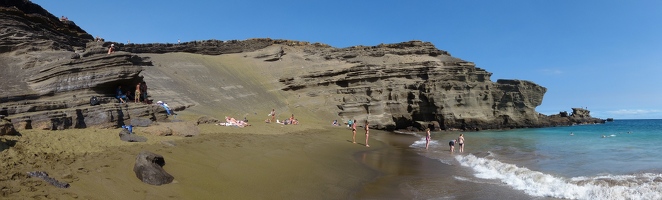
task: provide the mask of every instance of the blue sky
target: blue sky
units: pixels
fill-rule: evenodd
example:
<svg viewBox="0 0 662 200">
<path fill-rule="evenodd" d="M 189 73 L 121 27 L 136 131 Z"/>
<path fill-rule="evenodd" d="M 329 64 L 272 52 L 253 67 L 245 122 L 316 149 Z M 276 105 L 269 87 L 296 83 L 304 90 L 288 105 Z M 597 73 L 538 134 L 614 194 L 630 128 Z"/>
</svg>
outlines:
<svg viewBox="0 0 662 200">
<path fill-rule="evenodd" d="M 285 39 L 324 43 L 337 47 L 360 45 L 373 45 L 418 40 L 432 42 L 437 48 L 448 51 L 454 56 L 473 62 L 479 67 L 493 73 L 492 81 L 499 79 L 517 79 L 534 81 L 548 89 L 542 104 L 536 111 L 546 114 L 555 114 L 561 111 L 571 111 L 571 107 L 588 107 L 593 117 L 624 119 L 662 119 L 662 94 L 657 87 L 662 86 L 662 10 L 662 1 L 654 0 L 625 1 L 621 0 L 588 0 L 584 1 L 566 0 L 520 0 L 498 1 L 483 0 L 353 1 L 338 0 L 332 1 L 252 1 L 228 2 L 222 1 L 120 0 L 106 1 L 52 0 L 32 0 L 56 16 L 66 16 L 89 33 L 113 41 L 139 43 L 174 43 L 179 39 L 183 41 L 215 39 L 221 40 L 259 38 Z"/>
</svg>

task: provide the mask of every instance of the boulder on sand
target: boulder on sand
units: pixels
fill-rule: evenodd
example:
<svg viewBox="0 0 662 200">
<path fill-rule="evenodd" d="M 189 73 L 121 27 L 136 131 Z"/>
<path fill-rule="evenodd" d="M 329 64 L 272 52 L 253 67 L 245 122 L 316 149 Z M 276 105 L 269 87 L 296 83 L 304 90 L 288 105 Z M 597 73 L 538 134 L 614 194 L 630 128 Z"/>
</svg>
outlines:
<svg viewBox="0 0 662 200">
<path fill-rule="evenodd" d="M 212 117 L 207 116 L 203 116 L 199 118 L 198 117 L 197 124 L 195 125 L 206 124 L 215 124 L 220 122 L 221 121 L 217 119 Z"/>
<path fill-rule="evenodd" d="M 6 119 L 3 118 L 5 117 L 0 117 L 0 136 L 3 135 L 14 135 L 17 133 L 13 125 L 10 120 Z"/>
<path fill-rule="evenodd" d="M 165 163 L 163 156 L 147 151 L 143 151 L 137 156 L 133 170 L 135 173 L 138 179 L 145 183 L 153 185 L 159 185 L 171 183 L 174 179 L 174 177 L 166 172 L 162 167 Z"/>
</svg>

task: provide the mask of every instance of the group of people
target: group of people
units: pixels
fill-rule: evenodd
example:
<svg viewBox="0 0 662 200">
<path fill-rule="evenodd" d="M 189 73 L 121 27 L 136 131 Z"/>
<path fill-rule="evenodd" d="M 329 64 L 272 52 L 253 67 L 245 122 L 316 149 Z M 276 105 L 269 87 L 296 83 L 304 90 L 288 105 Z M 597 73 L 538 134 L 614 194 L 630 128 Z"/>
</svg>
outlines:
<svg viewBox="0 0 662 200">
<path fill-rule="evenodd" d="M 357 120 L 355 119 L 352 121 L 351 119 L 348 123 L 348 127 L 349 125 L 351 129 L 353 134 L 352 138 L 352 142 L 355 143 L 356 143 L 356 134 Z M 364 128 L 365 132 L 365 145 L 366 147 L 370 147 L 369 144 L 369 123 L 367 119 L 365 122 Z"/>
<path fill-rule="evenodd" d="M 450 150 L 451 153 L 454 152 L 455 148 L 455 144 L 456 142 L 459 146 L 459 151 L 462 152 L 463 152 L 464 148 L 464 139 L 463 134 L 459 134 L 461 135 L 456 139 L 449 142 Z"/>
<path fill-rule="evenodd" d="M 64 22 L 68 22 L 69 21 L 67 17 L 63 16 L 61 16 L 60 21 Z"/>
<path fill-rule="evenodd" d="M 462 152 L 463 152 L 464 148 L 464 140 L 463 134 L 459 134 L 461 135 L 456 139 L 452 140 L 449 141 L 449 145 L 450 149 L 449 150 L 451 153 L 454 152 L 456 142 L 459 146 L 459 151 Z M 427 128 L 426 131 L 426 144 L 425 148 L 428 149 L 431 138 L 430 128 Z"/>
<path fill-rule="evenodd" d="M 275 121 L 275 123 L 286 125 L 298 125 L 299 123 L 299 122 L 295 117 L 294 119 L 294 114 L 291 115 L 291 117 L 286 119 L 282 121 L 276 119 L 276 113 L 275 109 L 271 109 L 273 110 L 267 115 L 271 118 L 267 118 L 265 121 L 265 123 L 271 123 Z"/>
<path fill-rule="evenodd" d="M 146 82 L 141 82 L 136 85 L 135 91 L 133 95 L 132 96 L 130 91 L 127 91 L 126 95 L 122 90 L 122 89 L 121 85 L 117 87 L 116 92 L 116 98 L 121 102 L 119 103 L 124 103 L 131 98 L 134 100 L 134 103 L 142 102 L 146 103 L 150 103 L 147 97 L 147 86 Z"/>
</svg>

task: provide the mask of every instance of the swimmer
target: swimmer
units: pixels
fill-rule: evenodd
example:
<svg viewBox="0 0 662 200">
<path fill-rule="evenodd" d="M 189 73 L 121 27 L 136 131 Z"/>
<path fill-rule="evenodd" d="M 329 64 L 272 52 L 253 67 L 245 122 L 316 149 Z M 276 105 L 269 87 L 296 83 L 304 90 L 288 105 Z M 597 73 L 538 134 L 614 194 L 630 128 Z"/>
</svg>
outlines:
<svg viewBox="0 0 662 200">
<path fill-rule="evenodd" d="M 572 132 L 571 131 L 570 136 L 574 136 L 574 133 Z"/>
<path fill-rule="evenodd" d="M 602 135 L 602 138 L 606 138 L 606 136 L 604 135 Z"/>
<path fill-rule="evenodd" d="M 450 140 L 449 144 L 450 148 L 450 151 L 451 153 L 454 152 L 455 144 L 456 140 Z"/>
</svg>

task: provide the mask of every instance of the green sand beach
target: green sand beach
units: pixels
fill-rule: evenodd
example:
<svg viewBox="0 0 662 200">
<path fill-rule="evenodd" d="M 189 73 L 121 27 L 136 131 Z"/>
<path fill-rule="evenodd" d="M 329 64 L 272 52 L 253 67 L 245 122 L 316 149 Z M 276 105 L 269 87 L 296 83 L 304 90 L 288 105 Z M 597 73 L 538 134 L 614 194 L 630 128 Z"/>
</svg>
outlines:
<svg viewBox="0 0 662 200">
<path fill-rule="evenodd" d="M 451 167 L 432 162 L 427 158 L 407 152 L 408 142 L 396 138 L 397 145 L 391 144 L 392 137 L 381 137 L 392 134 L 373 130 L 371 148 L 363 147 L 364 135 L 360 129 L 357 134 L 357 144 L 351 144 L 351 132 L 348 128 L 331 126 L 331 122 L 338 118 L 332 111 L 336 105 L 331 102 L 325 103 L 303 91 L 296 94 L 285 92 L 276 80 L 286 74 L 296 74 L 338 66 L 334 63 L 294 56 L 303 52 L 292 51 L 289 55 L 294 58 L 276 63 L 266 63 L 254 58 L 278 48 L 274 47 L 250 53 L 209 56 L 184 53 L 154 54 L 142 54 L 151 58 L 155 66 L 145 67 L 143 73 L 149 86 L 151 99 L 167 101 L 171 106 L 187 106 L 186 110 L 177 113 L 176 123 L 161 122 L 153 127 L 177 127 L 186 122 L 188 130 L 179 131 L 200 133 L 190 139 L 179 136 L 156 136 L 144 131 L 148 128 L 135 128 L 135 134 L 149 138 L 147 143 L 126 143 L 117 138 L 120 129 L 87 128 L 54 131 L 36 130 L 21 131 L 22 136 L 4 136 L 4 145 L 0 155 L 2 162 L 2 196 L 14 199 L 49 198 L 116 199 L 292 199 L 354 199 L 415 198 L 416 196 L 405 190 L 398 190 L 400 178 L 424 178 L 431 172 L 453 173 Z M 173 183 L 160 186 L 147 185 L 138 180 L 132 170 L 137 154 L 145 149 L 163 156 L 166 163 L 164 169 L 176 178 Z M 253 125 L 245 128 L 226 127 L 210 124 L 194 125 L 201 115 L 223 120 L 226 115 L 240 119 L 245 118 Z M 27 176 L 28 171 L 45 171 L 54 178 L 71 184 L 69 189 L 59 189 L 41 180 Z M 263 122 L 272 108 L 276 109 L 278 120 L 295 114 L 301 125 L 285 125 Z M 509 189 L 499 188 L 504 195 L 520 194 Z M 312 63 L 317 63 L 315 68 L 298 68 Z M 463 196 L 460 188 L 455 196 Z M 449 185 L 456 183 L 449 178 Z M 422 169 L 419 163 L 427 163 Z M 375 165 L 374 159 L 382 160 Z M 449 189 L 450 194 L 457 190 Z"/>
<path fill-rule="evenodd" d="M 363 184 L 375 178 L 379 173 L 354 160 L 352 155 L 358 152 L 387 147 L 376 142 L 371 149 L 347 141 L 351 133 L 343 128 L 311 129 L 306 125 L 282 127 L 276 124 L 259 124 L 244 129 L 211 125 L 200 125 L 201 134 L 193 138 L 183 138 L 143 135 L 137 127 L 135 133 L 148 137 L 148 144 L 126 143 L 116 139 L 118 129 L 98 130 L 38 131 L 24 132 L 22 137 L 10 138 L 17 140 L 14 147 L 2 151 L 3 174 L 12 180 L 2 182 L 3 197 L 15 199 L 43 198 L 120 199 L 286 199 L 290 198 L 315 199 L 348 199 Z M 143 150 L 161 154 L 166 162 L 164 169 L 176 178 L 173 183 L 160 186 L 155 186 L 143 183 L 137 178 L 132 170 L 136 155 Z M 25 172 L 37 170 L 46 171 L 53 178 L 70 183 L 71 188 L 59 189 L 39 179 L 26 177 Z M 159 143 L 166 140 L 174 140 L 174 146 Z M 267 132 L 272 132 L 268 134 L 255 134 L 250 132 Z"/>
</svg>

